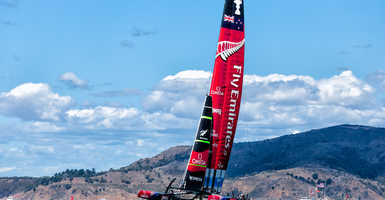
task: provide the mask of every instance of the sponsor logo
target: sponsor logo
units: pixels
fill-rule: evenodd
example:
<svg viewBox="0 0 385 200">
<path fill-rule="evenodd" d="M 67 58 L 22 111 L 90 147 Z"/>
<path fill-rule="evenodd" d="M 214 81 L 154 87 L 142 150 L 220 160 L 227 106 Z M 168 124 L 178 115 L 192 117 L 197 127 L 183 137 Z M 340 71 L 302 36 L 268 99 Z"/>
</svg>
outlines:
<svg viewBox="0 0 385 200">
<path fill-rule="evenodd" d="M 234 16 L 230 16 L 225 14 L 224 16 L 224 20 L 225 22 L 229 22 L 234 23 Z"/>
<path fill-rule="evenodd" d="M 213 90 L 209 93 L 212 95 L 219 95 L 223 96 L 224 94 L 224 93 L 221 88 L 220 86 L 217 86 L 215 91 Z"/>
<path fill-rule="evenodd" d="M 234 0 L 234 2 L 236 5 L 236 9 L 235 14 L 237 15 L 241 15 L 240 7 L 241 9 L 242 0 Z"/>
<path fill-rule="evenodd" d="M 208 131 L 209 130 L 202 130 L 201 129 L 200 134 L 201 137 L 205 136 Z"/>
<path fill-rule="evenodd" d="M 202 179 L 202 178 L 191 176 L 189 176 L 189 179 L 192 181 L 200 181 L 201 183 Z"/>
<path fill-rule="evenodd" d="M 219 115 L 223 114 L 222 113 L 222 110 L 217 108 L 213 108 L 212 110 L 214 114 L 215 113 Z"/>
<path fill-rule="evenodd" d="M 200 154 L 199 152 L 198 157 L 197 159 L 193 158 L 192 160 L 192 164 L 200 165 L 205 166 L 206 166 L 206 162 L 207 161 L 203 160 L 203 156 L 201 152 Z"/>
<path fill-rule="evenodd" d="M 235 123 L 238 117 L 237 116 L 237 112 L 238 114 L 237 108 L 239 108 L 240 93 L 239 86 L 242 75 L 242 66 L 240 66 L 234 65 L 233 67 L 235 70 L 235 72 L 232 76 L 231 85 L 235 88 L 231 90 L 230 97 L 230 101 L 228 114 L 226 127 L 225 132 L 226 135 L 225 140 L 225 150 L 224 150 L 222 155 L 227 156 L 230 151 L 231 143 L 233 139 L 233 132 L 235 129 Z"/>
<path fill-rule="evenodd" d="M 221 57 L 223 61 L 227 61 L 228 58 L 233 55 L 237 52 L 243 47 L 245 43 L 245 39 L 243 39 L 243 40 L 239 42 L 223 41 L 219 42 L 218 44 L 216 58 L 220 56 Z"/>
</svg>

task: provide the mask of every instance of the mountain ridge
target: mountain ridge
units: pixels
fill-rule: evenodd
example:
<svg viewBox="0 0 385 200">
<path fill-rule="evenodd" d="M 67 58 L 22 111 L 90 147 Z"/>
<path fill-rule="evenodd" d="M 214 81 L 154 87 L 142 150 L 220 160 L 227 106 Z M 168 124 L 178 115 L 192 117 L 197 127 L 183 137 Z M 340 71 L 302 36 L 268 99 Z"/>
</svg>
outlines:
<svg viewBox="0 0 385 200">
<path fill-rule="evenodd" d="M 297 134 L 287 135 L 272 139 L 261 141 L 235 144 L 229 167 L 229 176 L 235 176 L 232 174 L 241 175 L 235 171 L 241 167 L 236 165 L 243 162 L 241 159 L 245 159 L 245 155 L 257 157 L 253 159 L 254 163 L 247 163 L 251 168 L 244 167 L 243 174 L 244 175 L 251 171 L 260 171 L 272 169 L 284 169 L 288 167 L 296 167 L 310 164 L 314 164 L 332 168 L 345 170 L 353 174 L 358 175 L 363 178 L 374 178 L 384 174 L 385 170 L 385 128 L 376 128 L 367 126 L 353 125 L 344 125 L 336 126 L 320 129 L 316 129 Z M 379 169 L 376 171 L 370 171 L 360 170 L 359 168 Z M 264 167 L 254 168 L 262 162 Z"/>
</svg>

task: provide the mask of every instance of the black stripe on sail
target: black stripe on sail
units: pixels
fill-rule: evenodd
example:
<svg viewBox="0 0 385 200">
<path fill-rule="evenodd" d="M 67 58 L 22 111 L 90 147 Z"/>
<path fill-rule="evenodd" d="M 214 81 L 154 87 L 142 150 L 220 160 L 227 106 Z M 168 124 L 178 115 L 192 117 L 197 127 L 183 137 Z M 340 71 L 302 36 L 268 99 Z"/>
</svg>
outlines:
<svg viewBox="0 0 385 200">
<path fill-rule="evenodd" d="M 190 159 L 194 159 L 193 155 L 195 155 L 203 152 L 208 153 L 210 146 L 210 140 L 212 128 L 212 101 L 211 96 L 207 96 L 205 102 L 200 121 L 195 140 L 193 147 L 192 153 L 190 157 L 189 162 L 187 167 L 192 166 L 199 169 L 198 171 L 191 171 L 187 168 L 184 180 L 185 180 L 184 187 L 185 189 L 199 191 L 202 189 L 204 182 L 206 170 L 208 166 L 209 159 L 205 160 L 206 165 L 198 164 L 194 164 L 190 163 Z"/>
</svg>

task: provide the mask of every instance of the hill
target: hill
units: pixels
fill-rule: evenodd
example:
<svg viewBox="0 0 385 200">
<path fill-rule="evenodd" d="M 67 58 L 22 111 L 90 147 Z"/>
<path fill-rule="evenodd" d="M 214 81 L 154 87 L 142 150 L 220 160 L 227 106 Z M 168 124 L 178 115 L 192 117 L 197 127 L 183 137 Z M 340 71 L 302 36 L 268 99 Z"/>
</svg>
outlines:
<svg viewBox="0 0 385 200">
<path fill-rule="evenodd" d="M 342 125 L 333 127 L 315 130 L 293 135 L 288 135 L 273 139 L 256 142 L 240 143 L 235 145 L 232 155 L 228 173 L 229 177 L 236 177 L 268 170 L 275 170 L 292 168 L 306 166 L 320 166 L 344 171 L 360 177 L 372 179 L 379 178 L 384 175 L 385 169 L 385 129 L 364 126 Z"/>
<path fill-rule="evenodd" d="M 308 196 L 310 191 L 320 182 L 326 183 L 325 195 L 333 199 L 341 199 L 344 195 L 348 194 L 356 199 L 385 199 L 385 162 L 385 129 L 362 126 L 343 125 L 315 130 L 293 135 L 284 136 L 273 139 L 255 142 L 238 143 L 234 145 L 226 181 L 224 187 L 224 191 L 245 191 L 255 198 L 270 199 L 297 199 L 303 196 Z M 148 189 L 162 191 L 173 177 L 182 177 L 190 151 L 190 146 L 177 146 L 169 149 L 152 158 L 142 159 L 120 169 L 101 173 L 90 174 L 86 177 L 76 177 L 60 176 L 62 179 L 50 179 L 44 184 L 35 180 L 33 187 L 26 187 L 28 191 L 15 190 L 11 193 L 16 194 L 17 199 L 68 199 L 72 196 L 82 199 L 133 199 L 138 189 Z M 0 189 L 5 189 L 3 184 Z"/>
</svg>

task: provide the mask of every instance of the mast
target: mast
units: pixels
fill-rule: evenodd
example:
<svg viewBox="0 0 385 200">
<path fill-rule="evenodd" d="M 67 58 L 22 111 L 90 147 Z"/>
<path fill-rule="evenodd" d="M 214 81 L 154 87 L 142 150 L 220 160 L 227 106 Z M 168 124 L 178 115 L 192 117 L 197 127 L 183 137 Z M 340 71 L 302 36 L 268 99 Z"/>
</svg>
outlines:
<svg viewBox="0 0 385 200">
<path fill-rule="evenodd" d="M 220 193 L 227 168 L 234 139 L 238 118 L 241 101 L 244 65 L 244 47 L 245 43 L 244 30 L 244 0 L 225 0 L 224 10 L 217 49 L 213 74 L 210 90 L 210 96 L 212 96 L 213 106 L 212 104 L 213 116 L 212 151 L 212 155 L 210 159 L 210 165 L 206 177 L 207 180 L 205 186 L 206 191 Z"/>
</svg>

